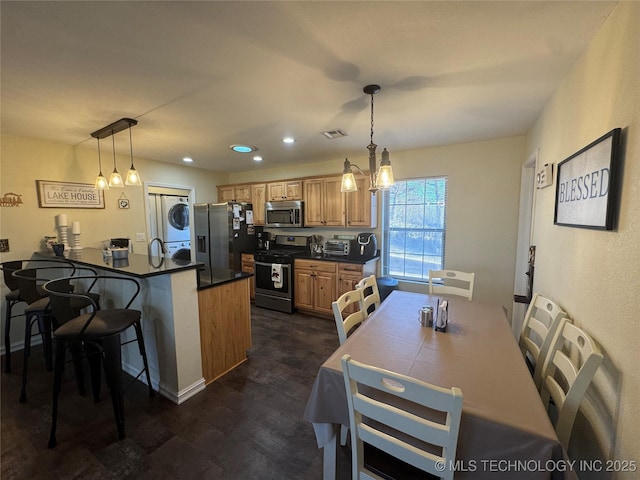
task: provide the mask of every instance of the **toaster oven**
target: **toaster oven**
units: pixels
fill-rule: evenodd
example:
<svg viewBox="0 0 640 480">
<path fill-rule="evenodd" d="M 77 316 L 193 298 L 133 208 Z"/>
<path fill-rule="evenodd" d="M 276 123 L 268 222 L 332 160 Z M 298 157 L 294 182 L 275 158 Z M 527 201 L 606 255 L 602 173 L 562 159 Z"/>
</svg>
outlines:
<svg viewBox="0 0 640 480">
<path fill-rule="evenodd" d="M 349 256 L 351 251 L 351 243 L 349 240 L 329 239 L 324 242 L 324 253 L 329 256 Z"/>
</svg>

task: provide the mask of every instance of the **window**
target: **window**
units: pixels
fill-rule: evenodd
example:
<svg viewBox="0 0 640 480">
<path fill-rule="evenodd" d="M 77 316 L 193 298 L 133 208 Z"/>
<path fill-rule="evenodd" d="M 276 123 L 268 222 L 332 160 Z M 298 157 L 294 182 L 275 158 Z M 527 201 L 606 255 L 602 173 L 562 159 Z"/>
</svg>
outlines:
<svg viewBox="0 0 640 480">
<path fill-rule="evenodd" d="M 382 268 L 383 274 L 410 281 L 428 282 L 429 270 L 443 269 L 446 225 L 446 207 L 447 177 L 430 177 L 396 181 L 396 185 L 384 193 L 382 218 L 383 236 Z"/>
</svg>

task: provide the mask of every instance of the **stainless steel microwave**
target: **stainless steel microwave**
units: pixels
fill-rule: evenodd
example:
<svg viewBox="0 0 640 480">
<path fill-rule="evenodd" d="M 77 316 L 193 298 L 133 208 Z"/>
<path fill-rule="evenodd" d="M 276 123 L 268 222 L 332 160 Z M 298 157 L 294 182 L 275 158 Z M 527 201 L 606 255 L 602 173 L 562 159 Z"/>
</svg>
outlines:
<svg viewBox="0 0 640 480">
<path fill-rule="evenodd" d="M 265 203 L 265 227 L 303 227 L 303 201 L 274 201 Z"/>
</svg>

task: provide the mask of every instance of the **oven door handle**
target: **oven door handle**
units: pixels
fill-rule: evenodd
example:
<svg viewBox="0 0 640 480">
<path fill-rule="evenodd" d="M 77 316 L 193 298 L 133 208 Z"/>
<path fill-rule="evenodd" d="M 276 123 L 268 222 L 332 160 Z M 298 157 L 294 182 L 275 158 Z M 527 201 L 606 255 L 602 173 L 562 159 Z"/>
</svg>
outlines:
<svg viewBox="0 0 640 480">
<path fill-rule="evenodd" d="M 255 262 L 255 265 L 257 265 L 271 267 L 274 263 Z M 289 269 L 291 266 L 291 264 L 285 263 L 286 264 L 281 264 L 283 268 Z"/>
</svg>

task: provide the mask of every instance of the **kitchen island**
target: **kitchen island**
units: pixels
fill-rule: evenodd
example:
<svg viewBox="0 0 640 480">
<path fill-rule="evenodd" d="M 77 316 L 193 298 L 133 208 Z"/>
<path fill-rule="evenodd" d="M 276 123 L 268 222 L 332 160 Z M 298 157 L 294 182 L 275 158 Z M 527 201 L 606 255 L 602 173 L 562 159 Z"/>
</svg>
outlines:
<svg viewBox="0 0 640 480">
<path fill-rule="evenodd" d="M 85 248 L 79 251 L 71 251 L 64 259 L 98 270 L 98 274 L 116 274 L 134 277 L 141 283 L 141 292 L 132 307 L 142 312 L 142 323 L 153 388 L 175 403 L 180 404 L 204 389 L 206 385 L 203 369 L 204 346 L 201 342 L 201 322 L 209 320 L 210 309 L 201 316 L 199 305 L 200 292 L 214 290 L 234 282 L 248 283 L 249 274 L 230 271 L 217 271 L 212 275 L 198 276 L 201 263 L 185 261 L 175 261 L 165 258 L 130 253 L 127 260 L 115 260 L 99 249 Z M 123 370 L 135 376 L 142 370 L 142 363 L 135 343 L 122 347 Z M 106 307 L 121 305 L 124 292 L 119 292 L 115 285 L 111 289 L 107 284 L 106 291 L 100 293 L 102 297 L 101 303 Z M 233 310 L 220 312 L 219 316 L 235 315 L 236 304 L 232 306 L 225 296 L 218 308 Z M 35 253 L 34 258 L 51 258 L 51 253 Z M 134 335 L 128 332 L 123 335 L 123 342 L 134 339 Z M 245 306 L 249 309 L 248 292 Z"/>
</svg>

